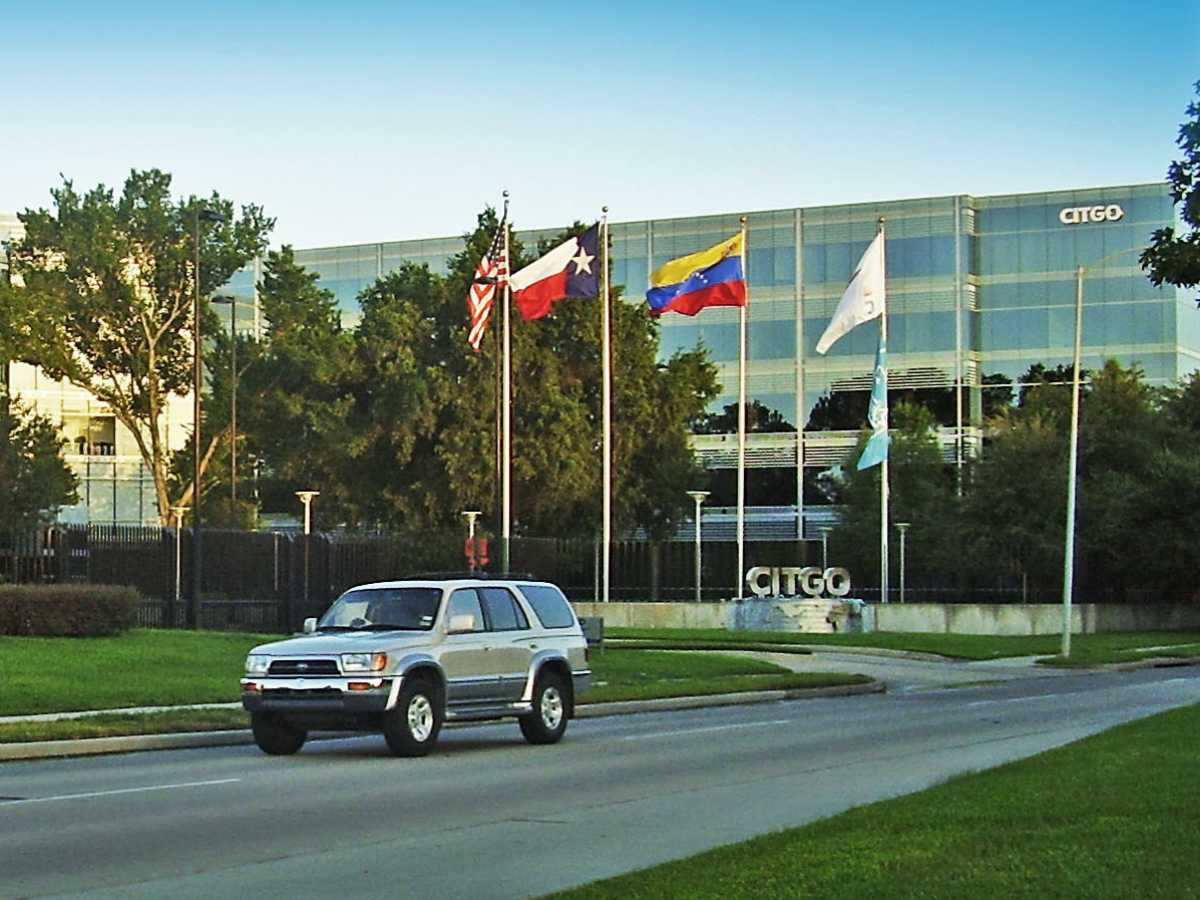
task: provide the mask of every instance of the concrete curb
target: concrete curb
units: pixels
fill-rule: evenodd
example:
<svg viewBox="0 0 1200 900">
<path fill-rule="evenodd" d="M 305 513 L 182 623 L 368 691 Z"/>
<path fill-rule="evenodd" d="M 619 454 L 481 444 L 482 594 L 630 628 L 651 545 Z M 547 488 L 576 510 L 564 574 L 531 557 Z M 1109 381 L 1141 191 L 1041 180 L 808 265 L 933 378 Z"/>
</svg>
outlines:
<svg viewBox="0 0 1200 900">
<path fill-rule="evenodd" d="M 0 744 L 0 761 L 28 760 L 110 754 L 155 750 L 197 748 L 253 744 L 253 737 L 247 729 L 219 731 L 112 737 L 55 741 Z M 870 683 L 827 687 L 763 691 L 590 704 L 580 704 L 574 716 L 579 719 L 653 712 L 854 695 L 885 692 L 887 687 L 881 682 L 875 681 Z"/>
<path fill-rule="evenodd" d="M 1174 668 L 1200 665 L 1200 658 L 1174 657 L 1152 657 L 1134 662 L 1107 664 L 1094 667 L 1102 670 L 1123 671 L 1134 671 L 1149 668 Z"/>
<path fill-rule="evenodd" d="M 0 744 L 0 761 L 23 760 L 98 755 L 139 751 L 224 746 L 251 743 L 254 739 L 248 730 L 228 730 L 220 731 L 128 736 L 39 742 Z"/>
<path fill-rule="evenodd" d="M 814 655 L 824 653 L 837 653 L 851 655 L 876 656 L 924 661 L 954 663 L 959 662 L 973 662 L 977 660 L 968 660 L 920 651 L 910 651 L 885 648 L 863 647 L 846 645 L 785 643 L 781 644 L 756 643 L 752 646 L 740 645 L 735 647 L 723 648 L 715 646 L 706 646 L 702 652 L 788 652 Z M 641 645 L 647 645 L 660 642 L 653 639 L 610 638 L 605 641 L 605 645 L 611 645 L 613 649 L 636 649 Z M 685 646 L 678 650 L 688 650 Z"/>
</svg>

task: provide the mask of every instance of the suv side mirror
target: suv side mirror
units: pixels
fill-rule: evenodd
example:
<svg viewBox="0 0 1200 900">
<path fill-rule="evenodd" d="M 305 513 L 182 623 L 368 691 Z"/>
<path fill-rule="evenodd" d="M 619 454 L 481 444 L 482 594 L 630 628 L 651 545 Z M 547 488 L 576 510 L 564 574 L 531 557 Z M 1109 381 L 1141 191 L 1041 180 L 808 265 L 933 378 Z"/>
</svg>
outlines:
<svg viewBox="0 0 1200 900">
<path fill-rule="evenodd" d="M 447 629 L 448 634 L 470 633 L 476 631 L 475 616 L 470 613 L 464 613 L 451 616 Z"/>
<path fill-rule="evenodd" d="M 316 632 L 317 619 L 314 617 L 309 617 L 304 620 L 303 627 L 303 633 L 308 634 L 312 634 Z"/>
</svg>

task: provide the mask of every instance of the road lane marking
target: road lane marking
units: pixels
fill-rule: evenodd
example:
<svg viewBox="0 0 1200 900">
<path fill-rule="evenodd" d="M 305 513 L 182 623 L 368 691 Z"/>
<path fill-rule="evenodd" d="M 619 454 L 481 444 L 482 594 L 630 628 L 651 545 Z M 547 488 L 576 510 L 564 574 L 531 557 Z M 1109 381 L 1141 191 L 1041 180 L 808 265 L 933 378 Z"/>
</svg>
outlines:
<svg viewBox="0 0 1200 900">
<path fill-rule="evenodd" d="M 29 804 L 94 798 L 117 795 L 212 786 L 241 782 L 240 778 L 225 779 L 147 786 L 44 797 L 28 798 L 0 802 L 0 808 Z"/>
<path fill-rule="evenodd" d="M 1057 699 L 1072 695 L 1068 694 L 1044 694 L 1025 697 L 1007 698 L 990 700 L 976 701 L 964 705 L 967 707 L 976 707 L 986 705 L 991 705 L 1051 699 Z"/>
<path fill-rule="evenodd" d="M 733 724 L 729 725 L 684 729 L 646 734 L 625 736 L 622 740 L 631 741 L 704 733 L 778 725 L 791 724 L 793 720 L 772 720 L 761 722 Z"/>
</svg>

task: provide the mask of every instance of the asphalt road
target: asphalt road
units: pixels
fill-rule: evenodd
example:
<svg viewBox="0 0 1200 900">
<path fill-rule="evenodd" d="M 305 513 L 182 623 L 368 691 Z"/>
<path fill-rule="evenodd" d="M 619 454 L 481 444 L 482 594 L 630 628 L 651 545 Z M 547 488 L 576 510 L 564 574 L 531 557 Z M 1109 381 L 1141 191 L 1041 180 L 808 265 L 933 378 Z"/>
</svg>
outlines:
<svg viewBox="0 0 1200 900">
<path fill-rule="evenodd" d="M 1118 723 L 1200 700 L 1200 671 L 1193 668 L 1044 676 L 971 687 L 578 720 L 558 747 L 524 745 L 514 723 L 449 730 L 435 755 L 421 760 L 394 759 L 375 736 L 313 742 L 294 758 L 267 758 L 248 746 L 0 764 L 0 896 L 201 897 L 520 897 L 534 895 L 653 864 L 937 783 L 954 774 L 985 768 L 1070 741 Z"/>
</svg>

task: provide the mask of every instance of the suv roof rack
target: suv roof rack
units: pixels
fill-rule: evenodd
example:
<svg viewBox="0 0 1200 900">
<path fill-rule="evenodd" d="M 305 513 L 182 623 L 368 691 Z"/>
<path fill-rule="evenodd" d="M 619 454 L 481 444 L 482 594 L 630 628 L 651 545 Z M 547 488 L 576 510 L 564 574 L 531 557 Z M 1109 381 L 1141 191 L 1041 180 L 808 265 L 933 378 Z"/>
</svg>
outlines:
<svg viewBox="0 0 1200 900">
<path fill-rule="evenodd" d="M 479 570 L 473 571 L 463 571 L 440 571 L 415 573 L 402 576 L 401 580 L 448 580 L 467 579 L 490 580 L 541 580 L 530 573 L 518 572 L 498 573 Z"/>
</svg>

